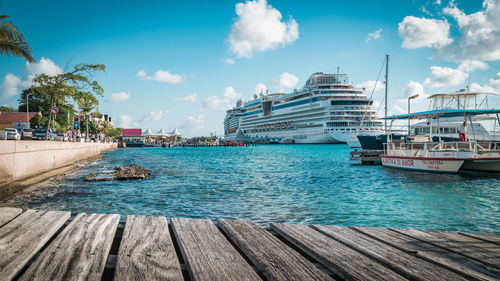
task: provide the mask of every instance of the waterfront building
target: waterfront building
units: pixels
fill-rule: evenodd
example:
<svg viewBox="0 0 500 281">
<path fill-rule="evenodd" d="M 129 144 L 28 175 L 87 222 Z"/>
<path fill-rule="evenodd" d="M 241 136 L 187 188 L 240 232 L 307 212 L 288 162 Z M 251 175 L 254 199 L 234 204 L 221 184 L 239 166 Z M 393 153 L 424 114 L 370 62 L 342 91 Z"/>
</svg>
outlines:
<svg viewBox="0 0 500 281">
<path fill-rule="evenodd" d="M 30 113 L 22 112 L 0 112 L 0 131 L 1 129 L 10 128 L 21 129 L 26 128 L 30 128 L 30 120 L 34 117 L 38 115 L 42 116 L 41 115 L 41 112 L 28 112 Z"/>
<path fill-rule="evenodd" d="M 349 83 L 347 74 L 326 74 L 319 72 L 311 75 L 302 89 L 287 94 L 281 93 L 255 95 L 254 100 L 246 102 L 239 100 L 235 108 L 228 110 L 224 122 L 225 138 L 234 142 L 304 143 L 347 143 L 352 146 L 359 146 L 358 134 L 378 135 L 383 131 L 383 127 L 373 107 L 373 100 L 365 95 L 364 90 Z"/>
</svg>

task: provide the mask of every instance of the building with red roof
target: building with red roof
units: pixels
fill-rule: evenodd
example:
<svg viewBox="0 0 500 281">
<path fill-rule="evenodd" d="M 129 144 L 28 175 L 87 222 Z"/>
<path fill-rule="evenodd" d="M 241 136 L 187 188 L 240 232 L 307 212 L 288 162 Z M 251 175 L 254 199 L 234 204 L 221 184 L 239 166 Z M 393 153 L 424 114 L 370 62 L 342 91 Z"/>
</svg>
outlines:
<svg viewBox="0 0 500 281">
<path fill-rule="evenodd" d="M 0 131 L 1 129 L 10 128 L 16 128 L 20 127 L 24 128 L 29 127 L 29 123 L 28 122 L 34 117 L 41 114 L 41 112 L 29 112 L 28 114 L 25 112 L 0 112 Z"/>
<path fill-rule="evenodd" d="M 122 129 L 122 136 L 142 136 L 142 129 L 138 128 L 133 128 L 129 129 Z"/>
</svg>

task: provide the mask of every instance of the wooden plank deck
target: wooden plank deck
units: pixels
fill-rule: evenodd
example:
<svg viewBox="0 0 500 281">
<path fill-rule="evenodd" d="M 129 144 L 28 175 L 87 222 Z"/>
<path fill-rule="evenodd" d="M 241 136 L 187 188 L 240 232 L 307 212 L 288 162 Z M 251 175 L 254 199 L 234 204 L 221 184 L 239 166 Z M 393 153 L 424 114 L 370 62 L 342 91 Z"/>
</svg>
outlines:
<svg viewBox="0 0 500 281">
<path fill-rule="evenodd" d="M 292 224 L 273 223 L 268 230 L 250 222 L 219 219 L 216 224 L 206 219 L 171 218 L 170 225 L 165 217 L 128 216 L 124 224 L 119 222 L 119 215 L 91 214 L 77 214 L 71 221 L 69 212 L 40 211 L 30 210 L 25 211 L 0 208 L 0 219 L 5 218 L 6 223 L 0 224 L 0 280 L 218 280 L 408 280 L 500 280 L 500 235 L 440 232 L 409 229 L 390 229 L 367 227 L 345 227 L 316 225 L 312 226 Z"/>
</svg>

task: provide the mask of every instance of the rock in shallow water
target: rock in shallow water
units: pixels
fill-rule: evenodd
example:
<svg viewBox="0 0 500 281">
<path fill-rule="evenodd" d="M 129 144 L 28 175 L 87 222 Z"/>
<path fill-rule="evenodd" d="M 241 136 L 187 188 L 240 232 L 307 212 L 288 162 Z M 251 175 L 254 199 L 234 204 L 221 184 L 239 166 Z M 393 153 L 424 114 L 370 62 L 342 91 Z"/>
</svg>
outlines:
<svg viewBox="0 0 500 281">
<path fill-rule="evenodd" d="M 151 174 L 150 171 L 134 164 L 118 166 L 117 165 L 111 173 L 109 172 L 94 173 L 90 174 L 83 179 L 86 181 L 99 181 L 122 180 L 128 180 L 145 179 Z"/>
</svg>

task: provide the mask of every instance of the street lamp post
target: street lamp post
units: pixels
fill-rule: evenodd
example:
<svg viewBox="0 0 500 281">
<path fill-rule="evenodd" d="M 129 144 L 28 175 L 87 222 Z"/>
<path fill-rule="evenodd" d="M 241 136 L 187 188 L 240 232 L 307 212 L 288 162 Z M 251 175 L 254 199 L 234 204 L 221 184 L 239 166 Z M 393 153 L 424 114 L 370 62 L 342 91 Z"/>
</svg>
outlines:
<svg viewBox="0 0 500 281">
<path fill-rule="evenodd" d="M 419 95 L 420 94 L 416 94 L 408 98 L 408 114 L 410 114 L 410 100 L 417 98 Z M 410 118 L 408 118 L 408 135 L 410 135 Z"/>
<path fill-rule="evenodd" d="M 28 126 L 30 127 L 29 112 L 29 96 L 32 94 L 28 93 L 26 97 L 26 104 L 27 108 L 26 113 Z"/>
</svg>

